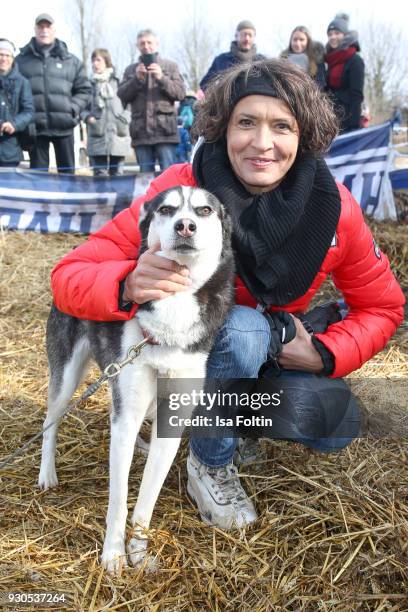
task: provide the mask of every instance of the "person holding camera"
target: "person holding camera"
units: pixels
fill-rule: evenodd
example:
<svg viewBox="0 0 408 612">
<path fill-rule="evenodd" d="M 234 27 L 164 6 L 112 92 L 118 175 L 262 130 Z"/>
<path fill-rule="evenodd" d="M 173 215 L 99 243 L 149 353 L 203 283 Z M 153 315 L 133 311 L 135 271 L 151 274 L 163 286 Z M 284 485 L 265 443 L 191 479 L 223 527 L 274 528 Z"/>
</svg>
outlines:
<svg viewBox="0 0 408 612">
<path fill-rule="evenodd" d="M 13 43 L 3 37 L 0 41 L 0 167 L 16 167 L 23 158 L 22 150 L 18 138 L 34 117 L 34 107 L 30 84 L 20 73 L 14 59 L 15 48 Z"/>
<path fill-rule="evenodd" d="M 157 51 L 159 45 L 157 37 L 152 30 L 148 29 L 139 32 L 137 36 L 137 46 L 140 53 L 139 61 L 127 67 L 118 90 L 118 95 L 124 107 L 130 103 L 132 116 L 130 127 L 130 134 L 141 172 L 154 172 L 156 161 L 159 162 L 161 172 L 174 163 L 176 148 L 179 140 L 175 102 L 183 100 L 186 94 L 184 82 L 176 63 L 161 57 Z"/>
</svg>

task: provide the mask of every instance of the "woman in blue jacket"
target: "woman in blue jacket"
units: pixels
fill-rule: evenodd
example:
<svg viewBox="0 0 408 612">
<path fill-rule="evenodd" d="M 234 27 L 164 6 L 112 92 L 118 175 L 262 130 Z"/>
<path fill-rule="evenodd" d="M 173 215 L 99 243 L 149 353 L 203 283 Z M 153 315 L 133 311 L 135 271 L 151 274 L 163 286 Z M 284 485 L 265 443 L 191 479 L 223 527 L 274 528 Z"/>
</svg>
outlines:
<svg viewBox="0 0 408 612">
<path fill-rule="evenodd" d="M 0 42 L 0 167 L 16 167 L 23 158 L 22 150 L 18 140 L 18 134 L 22 132 L 34 118 L 34 108 L 30 84 L 26 78 L 21 75 L 14 60 L 14 54 L 15 48 L 12 42 L 3 38 Z"/>
</svg>

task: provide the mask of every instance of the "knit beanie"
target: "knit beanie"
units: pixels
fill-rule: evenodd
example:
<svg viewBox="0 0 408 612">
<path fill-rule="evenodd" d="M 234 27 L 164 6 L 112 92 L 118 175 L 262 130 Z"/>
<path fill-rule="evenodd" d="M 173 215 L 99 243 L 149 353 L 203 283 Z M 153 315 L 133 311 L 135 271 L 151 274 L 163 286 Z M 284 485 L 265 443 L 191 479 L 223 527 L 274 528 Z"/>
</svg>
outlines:
<svg viewBox="0 0 408 612">
<path fill-rule="evenodd" d="M 242 20 L 237 26 L 236 31 L 238 32 L 244 29 L 250 29 L 254 31 L 256 31 L 256 29 L 252 22 L 248 20 Z"/>
<path fill-rule="evenodd" d="M 4 50 L 7 51 L 14 57 L 15 49 L 14 44 L 10 41 L 7 39 L 0 39 L 0 50 Z"/>
<path fill-rule="evenodd" d="M 327 32 L 334 29 L 339 31 L 345 34 L 349 31 L 349 16 L 344 13 L 340 13 L 335 16 L 335 17 L 330 23 L 328 27 Z"/>
</svg>

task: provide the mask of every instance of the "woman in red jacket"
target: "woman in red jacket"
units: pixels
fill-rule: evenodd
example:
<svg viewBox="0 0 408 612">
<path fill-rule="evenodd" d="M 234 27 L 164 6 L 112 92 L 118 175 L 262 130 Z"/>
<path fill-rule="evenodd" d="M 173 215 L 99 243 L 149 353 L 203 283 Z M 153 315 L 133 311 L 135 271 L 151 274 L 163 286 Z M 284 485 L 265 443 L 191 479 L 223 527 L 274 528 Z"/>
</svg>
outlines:
<svg viewBox="0 0 408 612">
<path fill-rule="evenodd" d="M 359 367 L 385 345 L 402 320 L 404 297 L 391 271 L 388 260 L 376 247 L 358 204 L 344 186 L 336 184 L 321 156 L 337 133 L 337 123 L 330 102 L 303 71 L 282 60 L 263 60 L 252 65 L 233 68 L 209 88 L 198 110 L 196 129 L 203 137 L 192 164 L 174 165 L 151 183 L 148 192 L 61 261 L 51 275 L 56 307 L 76 317 L 105 321 L 126 320 L 134 316 L 138 305 L 185 289 L 189 285 L 188 271 L 148 249 L 139 259 L 138 215 L 141 204 L 163 190 L 179 185 L 200 186 L 214 193 L 229 211 L 233 224 L 233 244 L 238 274 L 236 284 L 236 305 L 220 332 L 208 361 L 208 378 L 256 379 L 261 369 L 285 393 L 288 436 L 326 453 L 344 447 L 358 434 L 359 416 L 355 400 L 341 377 Z M 256 519 L 255 507 L 241 486 L 233 460 L 237 439 L 227 437 L 220 439 L 192 439 L 188 466 L 188 491 L 196 501 L 203 520 L 224 528 L 246 525 Z M 318 289 L 329 273 L 348 306 L 343 320 L 337 311 L 322 329 L 307 330 L 300 319 Z M 293 332 L 284 341 L 281 327 Z M 281 376 L 274 379 L 279 367 Z"/>
</svg>

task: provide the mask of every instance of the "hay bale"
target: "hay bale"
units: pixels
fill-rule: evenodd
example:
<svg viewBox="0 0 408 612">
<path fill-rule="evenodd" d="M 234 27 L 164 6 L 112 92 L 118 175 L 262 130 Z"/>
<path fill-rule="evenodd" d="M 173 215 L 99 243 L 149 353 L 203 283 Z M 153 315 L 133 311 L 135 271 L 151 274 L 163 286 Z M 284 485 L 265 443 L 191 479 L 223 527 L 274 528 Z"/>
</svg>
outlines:
<svg viewBox="0 0 408 612">
<path fill-rule="evenodd" d="M 226 532 L 203 525 L 187 496 L 185 465 L 188 444 L 184 441 L 163 488 L 152 520 L 152 550 L 157 559 L 157 571 L 128 570 L 115 580 L 101 570 L 98 560 L 103 540 L 108 494 L 109 397 L 103 388 L 85 404 L 67 417 L 60 427 L 57 457 L 60 486 L 44 493 L 36 488 L 41 446 L 37 443 L 1 473 L 0 522 L 0 591 L 53 592 L 65 593 L 67 601 L 52 609 L 71 610 L 135 610 L 139 611 L 226 610 L 402 610 L 407 605 L 408 555 L 408 499 L 407 440 L 394 435 L 395 424 L 387 437 L 362 437 L 338 455 L 321 455 L 295 443 L 263 440 L 260 460 L 241 470 L 245 489 L 255 498 L 261 519 L 244 533 Z M 49 270 L 61 255 L 84 239 L 78 236 L 7 233 L 0 236 L 2 269 L 0 280 L 1 365 L 0 378 L 2 426 L 0 430 L 0 455 L 4 457 L 41 428 L 45 410 L 46 390 L 45 321 L 51 301 L 49 289 Z M 370 361 L 351 381 L 368 411 L 375 399 L 377 407 L 393 405 L 397 400 L 385 389 L 372 388 L 366 378 L 407 380 L 407 343 L 401 336 L 390 347 Z M 379 244 L 386 244 L 402 280 L 406 281 L 406 253 L 401 257 L 402 239 L 396 227 L 397 248 L 393 246 L 394 232 L 389 225 L 375 230 Z M 144 460 L 136 454 L 130 476 L 129 507 L 136 501 Z M 92 382 L 97 370 L 89 373 L 86 382 Z M 40 605 L 20 609 L 44 609 Z"/>
</svg>

